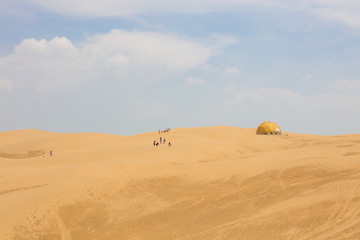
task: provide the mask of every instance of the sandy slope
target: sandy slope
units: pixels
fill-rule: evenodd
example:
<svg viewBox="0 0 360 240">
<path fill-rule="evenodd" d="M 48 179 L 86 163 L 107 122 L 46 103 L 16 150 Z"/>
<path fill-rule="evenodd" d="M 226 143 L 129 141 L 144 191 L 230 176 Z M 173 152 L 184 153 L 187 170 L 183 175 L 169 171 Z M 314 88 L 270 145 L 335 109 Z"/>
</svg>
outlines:
<svg viewBox="0 0 360 240">
<path fill-rule="evenodd" d="M 280 136 L 255 136 L 255 129 L 247 129 L 220 126 L 216 127 L 175 129 L 167 133 L 152 132 L 134 136 L 123 136 L 93 133 L 63 134 L 32 130 L 20 130 L 0 133 L 0 239 L 30 240 L 37 239 L 89 240 L 148 239 L 331 239 L 360 239 L 360 135 L 328 136 L 305 135 L 291 133 Z M 161 136 L 174 143 L 171 149 L 166 143 L 154 148 L 152 142 Z M 54 153 L 53 158 L 48 156 L 51 149 Z M 46 157 L 41 157 L 44 150 Z"/>
</svg>

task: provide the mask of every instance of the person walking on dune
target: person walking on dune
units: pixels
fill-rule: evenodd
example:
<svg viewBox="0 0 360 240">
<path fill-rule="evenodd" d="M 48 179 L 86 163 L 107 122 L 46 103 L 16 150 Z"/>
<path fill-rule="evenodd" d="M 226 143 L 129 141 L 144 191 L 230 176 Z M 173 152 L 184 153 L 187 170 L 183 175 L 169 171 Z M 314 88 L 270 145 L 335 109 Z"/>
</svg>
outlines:
<svg viewBox="0 0 360 240">
<path fill-rule="evenodd" d="M 52 157 L 53 153 L 51 149 L 50 152 L 50 157 Z"/>
</svg>

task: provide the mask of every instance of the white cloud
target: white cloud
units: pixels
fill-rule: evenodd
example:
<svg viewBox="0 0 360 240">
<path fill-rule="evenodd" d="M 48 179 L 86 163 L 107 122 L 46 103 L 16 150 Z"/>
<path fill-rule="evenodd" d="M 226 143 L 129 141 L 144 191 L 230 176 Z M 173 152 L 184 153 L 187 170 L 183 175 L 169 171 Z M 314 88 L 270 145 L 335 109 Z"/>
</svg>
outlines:
<svg viewBox="0 0 360 240">
<path fill-rule="evenodd" d="M 313 75 L 309 74 L 307 74 L 304 78 L 304 79 L 309 80 L 313 79 L 315 77 Z"/>
<path fill-rule="evenodd" d="M 223 70 L 223 73 L 228 75 L 232 75 L 239 74 L 240 72 L 240 70 L 235 67 L 227 67 L 227 68 Z"/>
<path fill-rule="evenodd" d="M 121 54 L 121 59 L 132 64 L 152 67 L 161 67 L 166 71 L 185 71 L 197 66 L 204 64 L 212 54 L 210 48 L 203 45 L 192 40 L 182 38 L 176 35 L 156 33 L 157 32 L 148 32 L 134 31 L 130 32 L 119 30 L 112 30 L 110 33 L 97 35 L 88 40 L 88 42 L 83 45 L 83 50 L 93 58 L 102 59 L 114 58 L 114 56 Z"/>
<path fill-rule="evenodd" d="M 199 78 L 189 77 L 185 79 L 185 83 L 191 85 L 205 84 L 207 82 L 204 80 Z"/>
<path fill-rule="evenodd" d="M 322 8 L 314 11 L 315 14 L 323 18 L 342 23 L 356 29 L 360 29 L 360 17 L 359 13 L 360 7 L 357 7 L 355 13 L 353 10 L 349 9 L 344 9 L 338 10 L 340 9 L 334 9 Z"/>
<path fill-rule="evenodd" d="M 24 39 L 19 45 L 15 47 L 15 52 L 7 57 L 0 58 L 0 75 L 12 80 L 14 88 L 23 87 L 30 87 L 42 90 L 65 84 L 74 84 L 80 80 L 78 74 L 81 70 L 86 70 L 87 68 L 81 60 L 80 62 L 80 51 L 66 38 L 59 38 L 57 37 L 49 41 L 44 39 L 40 40 L 30 39 Z"/>
<path fill-rule="evenodd" d="M 52 56 L 56 54 L 60 57 L 69 57 L 69 58 L 73 57 L 77 50 L 70 40 L 64 37 L 56 37 L 49 41 L 44 39 L 40 40 L 32 39 L 24 39 L 21 44 L 15 47 L 15 53 L 20 54 L 18 55 L 26 56 L 34 54 L 41 56 Z"/>
<path fill-rule="evenodd" d="M 116 54 L 118 55 L 115 55 L 107 60 L 107 61 L 111 66 L 108 67 L 121 67 L 128 66 L 130 62 L 129 58 L 124 55 L 120 54 Z"/>
<path fill-rule="evenodd" d="M 227 10 L 238 6 L 259 4 L 260 3 L 266 4 L 266 1 L 262 0 L 214 0 L 199 0 L 193 1 L 189 0 L 177 1 L 157 0 L 153 1 L 147 0 L 124 0 L 120 1 L 114 0 L 109 0 L 97 1 L 93 0 L 83 1 L 75 1 L 65 0 L 61 1 L 39 0 L 29 0 L 27 1 L 42 8 L 43 8 L 66 15 L 89 17 L 110 16 L 125 16 L 152 13 L 161 13 L 165 12 L 170 13 L 201 13 Z"/>
<path fill-rule="evenodd" d="M 283 98 L 292 99 L 297 98 L 301 95 L 293 91 L 287 89 L 277 88 L 262 88 L 258 89 L 251 89 L 253 90 L 242 91 L 238 93 L 234 96 L 234 101 L 237 102 L 244 102 L 242 101 L 251 102 L 262 102 L 266 103 L 270 98 L 272 102 L 268 102 L 267 104 L 274 104 L 275 101 L 277 104 L 282 101 Z"/>
<path fill-rule="evenodd" d="M 1 4 L 0 11 L 1 16 L 5 16 L 10 15 L 20 17 L 32 15 L 29 13 L 29 9 L 31 4 L 29 1 L 23 0 L 14 1 L 12 0 L 1 0 Z"/>
<path fill-rule="evenodd" d="M 13 82 L 14 88 L 29 87 L 42 91 L 59 87 L 79 84 L 89 79 L 97 79 L 102 81 L 112 79 L 126 79 L 133 81 L 156 81 L 168 78 L 205 64 L 213 54 L 213 48 L 196 41 L 171 34 L 164 34 L 152 32 L 113 30 L 109 33 L 96 35 L 79 44 L 75 44 L 65 37 L 57 37 L 51 40 L 24 39 L 15 49 L 13 54 L 0 59 L 0 76 Z"/>
<path fill-rule="evenodd" d="M 261 0 L 198 0 L 194 1 L 188 0 L 178 1 L 156 0 L 121 0 L 123 1 L 112 0 L 94 1 L 96 0 L 81 1 L 61 0 L 63 1 L 40 0 L 24 0 L 24 5 L 31 4 L 44 9 L 66 15 L 81 17 L 119 17 L 138 16 L 142 14 L 184 13 L 198 14 L 212 12 L 237 12 L 242 8 L 247 6 L 256 7 L 277 9 L 281 11 L 300 11 L 316 15 L 324 19 L 343 23 L 350 27 L 356 28 L 360 28 L 360 19 L 359 15 L 360 7 L 360 2 L 355 0 L 342 1 L 338 0 L 318 0 L 298 1 L 276 0 L 271 1 Z M 14 4 L 8 4 L 4 7 L 10 8 Z"/>
<path fill-rule="evenodd" d="M 342 80 L 333 83 L 332 86 L 335 90 L 344 90 L 348 92 L 354 92 L 358 94 L 360 93 L 360 80 Z"/>
<path fill-rule="evenodd" d="M 0 92 L 1 90 L 8 91 L 10 92 L 11 90 L 12 92 L 13 86 L 12 80 L 11 82 L 9 79 L 4 79 L 0 78 Z"/>
</svg>

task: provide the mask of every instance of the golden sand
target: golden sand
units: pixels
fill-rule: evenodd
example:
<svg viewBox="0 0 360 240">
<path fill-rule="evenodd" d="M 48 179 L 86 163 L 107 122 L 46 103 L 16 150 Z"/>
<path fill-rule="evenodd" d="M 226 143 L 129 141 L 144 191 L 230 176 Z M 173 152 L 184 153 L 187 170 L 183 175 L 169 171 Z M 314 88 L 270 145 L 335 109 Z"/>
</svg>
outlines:
<svg viewBox="0 0 360 240">
<path fill-rule="evenodd" d="M 0 239 L 27 240 L 120 240 L 145 239 L 149 240 L 192 239 L 196 240 L 225 239 L 298 239 L 360 239 L 360 135 L 324 136 L 291 133 L 279 136 L 257 136 L 254 129 L 218 126 L 214 127 L 174 129 L 166 133 L 153 132 L 132 136 L 123 136 L 93 133 L 64 134 L 32 130 L 20 130 L 0 133 Z M 153 147 L 153 140 L 159 141 L 160 135 L 167 140 L 166 144 Z M 167 141 L 172 142 L 173 146 L 169 148 Z M 48 156 L 51 149 L 53 156 Z"/>
</svg>

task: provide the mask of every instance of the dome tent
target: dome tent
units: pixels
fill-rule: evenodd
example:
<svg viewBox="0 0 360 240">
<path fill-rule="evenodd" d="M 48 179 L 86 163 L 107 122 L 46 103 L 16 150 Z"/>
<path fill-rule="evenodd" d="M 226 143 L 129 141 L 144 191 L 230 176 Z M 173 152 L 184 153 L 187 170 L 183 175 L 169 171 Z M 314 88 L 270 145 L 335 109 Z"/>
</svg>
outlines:
<svg viewBox="0 0 360 240">
<path fill-rule="evenodd" d="M 262 123 L 257 127 L 256 134 L 265 135 L 281 135 L 282 130 L 281 130 L 280 126 L 276 123 L 272 121 L 266 121 Z"/>
</svg>

